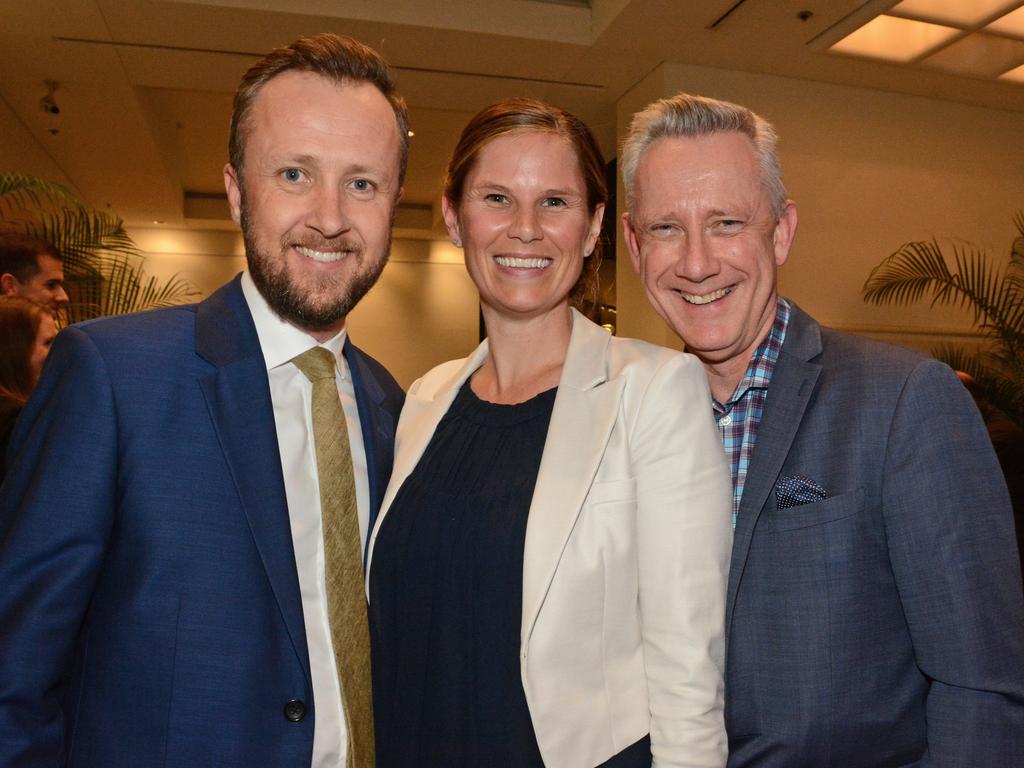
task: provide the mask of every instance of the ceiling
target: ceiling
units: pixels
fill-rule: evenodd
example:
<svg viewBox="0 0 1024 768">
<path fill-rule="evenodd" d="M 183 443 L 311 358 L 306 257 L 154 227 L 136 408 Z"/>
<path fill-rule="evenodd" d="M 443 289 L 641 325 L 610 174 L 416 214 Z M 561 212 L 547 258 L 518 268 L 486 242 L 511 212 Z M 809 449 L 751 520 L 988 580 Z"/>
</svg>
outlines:
<svg viewBox="0 0 1024 768">
<path fill-rule="evenodd" d="M 407 189 L 398 226 L 422 236 L 437 226 L 436 204 L 446 159 L 462 126 L 476 110 L 506 95 L 532 95 L 579 113 L 592 127 L 609 157 L 615 150 L 615 102 L 662 61 L 688 63 L 864 87 L 1024 112 L 1024 85 L 969 77 L 915 66 L 828 53 L 828 45 L 897 3 L 889 0 L 467 0 L 0 0 L 0 170 L 33 174 L 69 185 L 95 207 L 110 209 L 135 226 L 227 227 L 222 181 L 231 98 L 241 74 L 263 53 L 303 35 L 327 30 L 351 35 L 379 49 L 396 69 L 399 87 L 411 107 L 412 144 Z M 60 113 L 44 108 L 48 80 L 57 83 L 52 95 Z"/>
</svg>

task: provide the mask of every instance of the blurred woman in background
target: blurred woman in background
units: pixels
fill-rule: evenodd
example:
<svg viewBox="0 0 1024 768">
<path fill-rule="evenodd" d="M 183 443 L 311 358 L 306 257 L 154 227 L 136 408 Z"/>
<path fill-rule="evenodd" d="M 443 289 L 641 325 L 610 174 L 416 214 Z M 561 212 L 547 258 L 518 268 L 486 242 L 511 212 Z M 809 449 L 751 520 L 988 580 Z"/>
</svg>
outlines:
<svg viewBox="0 0 1024 768">
<path fill-rule="evenodd" d="M 392 479 L 373 533 L 368 564 L 378 768 L 540 767 L 565 768 L 678 766 L 721 768 L 727 759 L 722 697 L 724 597 L 731 538 L 731 482 L 708 403 L 707 381 L 696 358 L 637 341 L 616 339 L 570 307 L 596 275 L 606 194 L 603 159 L 591 133 L 577 117 L 541 102 L 514 98 L 488 107 L 469 121 L 449 165 L 443 204 L 445 223 L 479 292 L 488 337 L 470 357 L 438 366 L 411 387 L 399 422 Z"/>
<path fill-rule="evenodd" d="M 17 417 L 37 382 L 44 363 L 57 332 L 54 316 L 44 307 L 24 299 L 12 297 L 0 297 L 0 480 L 4 477 L 6 466 L 6 449 L 10 435 Z"/>
</svg>

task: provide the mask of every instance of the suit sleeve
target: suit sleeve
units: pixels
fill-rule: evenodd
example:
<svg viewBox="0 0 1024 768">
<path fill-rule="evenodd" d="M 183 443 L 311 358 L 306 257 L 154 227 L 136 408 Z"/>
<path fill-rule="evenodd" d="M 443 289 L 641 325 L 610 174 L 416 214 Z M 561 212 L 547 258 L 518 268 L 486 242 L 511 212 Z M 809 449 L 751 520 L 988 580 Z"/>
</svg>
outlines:
<svg viewBox="0 0 1024 768">
<path fill-rule="evenodd" d="M 104 363 L 88 336 L 77 328 L 67 328 L 57 338 L 37 388 L 17 423 L 8 455 L 8 473 L 0 494 L 0 745 L 1 768 L 64 765 L 67 731 L 63 712 L 79 633 L 114 519 L 117 453 L 116 413 Z"/>
<path fill-rule="evenodd" d="M 727 748 L 723 711 L 724 679 L 724 608 L 731 541 L 731 480 L 712 415 L 706 377 L 694 358 L 678 354 L 661 368 L 645 392 L 629 444 L 637 480 L 639 588 L 644 653 L 651 712 L 651 737 L 654 766 L 724 767 Z"/>
<path fill-rule="evenodd" d="M 1024 602 L 1009 498 L 989 438 L 969 394 L 947 367 L 933 360 L 919 364 L 908 377 L 895 412 L 888 441 L 883 488 L 883 502 L 891 560 L 920 670 L 931 680 L 927 703 L 928 758 L 923 765 L 990 767 L 1013 765 L 1024 755 Z"/>
</svg>

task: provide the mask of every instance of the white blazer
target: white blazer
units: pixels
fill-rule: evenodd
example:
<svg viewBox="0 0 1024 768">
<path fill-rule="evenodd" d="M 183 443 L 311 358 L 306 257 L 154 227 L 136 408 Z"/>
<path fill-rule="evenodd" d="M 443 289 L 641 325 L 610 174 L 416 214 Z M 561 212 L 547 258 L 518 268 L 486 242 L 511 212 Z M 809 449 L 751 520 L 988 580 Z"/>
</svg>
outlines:
<svg viewBox="0 0 1024 768">
<path fill-rule="evenodd" d="M 696 358 L 639 341 L 615 338 L 574 311 L 572 331 L 529 513 L 524 552 L 520 674 L 543 760 L 548 768 L 593 768 L 650 732 L 655 766 L 721 767 L 726 765 L 727 745 L 723 716 L 724 604 L 731 539 L 731 480 L 713 417 L 705 374 Z M 367 572 L 371 580 L 374 543 L 397 492 L 415 466 L 461 386 L 489 355 L 485 340 L 469 358 L 440 365 L 411 386 L 397 429 L 394 471 L 372 534 Z"/>
</svg>

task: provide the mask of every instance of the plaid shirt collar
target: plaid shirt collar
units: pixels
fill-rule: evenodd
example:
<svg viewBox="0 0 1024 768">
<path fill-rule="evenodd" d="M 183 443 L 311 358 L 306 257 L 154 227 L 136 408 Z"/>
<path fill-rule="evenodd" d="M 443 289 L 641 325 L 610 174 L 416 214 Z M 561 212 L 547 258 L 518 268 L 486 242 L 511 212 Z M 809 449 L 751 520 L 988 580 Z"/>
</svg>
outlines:
<svg viewBox="0 0 1024 768">
<path fill-rule="evenodd" d="M 712 398 L 714 408 L 717 414 L 728 414 L 750 389 L 767 389 L 769 384 L 785 338 L 791 311 L 790 303 L 781 296 L 777 298 L 776 317 L 768 335 L 756 349 L 745 373 L 728 401 L 723 404 Z"/>
<path fill-rule="evenodd" d="M 767 389 L 784 341 L 790 315 L 790 304 L 779 296 L 777 300 L 775 320 L 766 338 L 755 350 L 744 376 L 738 384 L 729 400 L 723 404 L 712 398 L 713 410 L 730 466 L 734 489 L 732 522 L 735 528 L 742 495 L 767 397 Z"/>
</svg>

